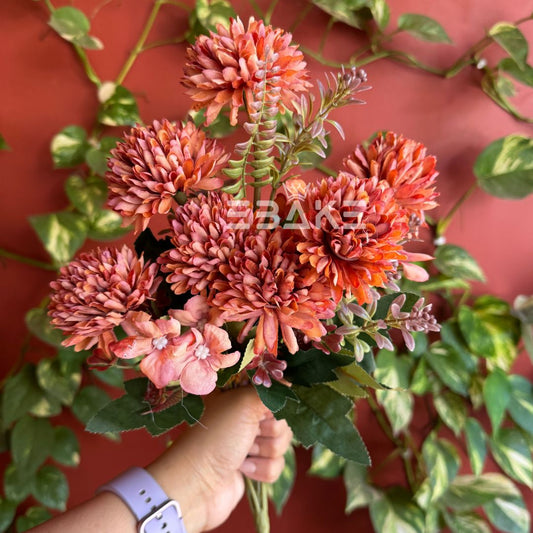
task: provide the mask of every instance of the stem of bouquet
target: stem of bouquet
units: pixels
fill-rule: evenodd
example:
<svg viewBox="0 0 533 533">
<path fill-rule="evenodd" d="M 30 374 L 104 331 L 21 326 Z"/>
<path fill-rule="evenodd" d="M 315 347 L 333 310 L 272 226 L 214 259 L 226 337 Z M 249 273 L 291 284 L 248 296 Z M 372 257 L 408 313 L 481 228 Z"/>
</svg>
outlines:
<svg viewBox="0 0 533 533">
<path fill-rule="evenodd" d="M 49 263 L 37 260 L 8 251 L 0 247 L 0 257 L 4 257 L 22 263 L 42 269 L 52 271 L 56 271 L 57 267 Z"/>
<path fill-rule="evenodd" d="M 265 483 L 249 479 L 250 478 L 245 477 L 245 482 L 246 492 L 252 513 L 254 518 L 255 527 L 257 533 L 270 533 L 270 525 L 268 505 L 268 498 L 267 487 Z"/>
</svg>

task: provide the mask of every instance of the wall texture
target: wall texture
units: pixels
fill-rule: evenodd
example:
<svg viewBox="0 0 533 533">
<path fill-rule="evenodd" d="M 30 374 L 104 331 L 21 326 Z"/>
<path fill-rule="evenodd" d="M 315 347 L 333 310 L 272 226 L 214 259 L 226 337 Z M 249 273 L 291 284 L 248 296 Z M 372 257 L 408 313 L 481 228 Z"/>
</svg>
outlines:
<svg viewBox="0 0 533 533">
<path fill-rule="evenodd" d="M 27 216 L 60 209 L 67 205 L 62 186 L 69 171 L 53 170 L 49 150 L 50 138 L 69 123 L 91 128 L 97 106 L 96 96 L 71 48 L 47 26 L 47 13 L 42 2 L 2 0 L 0 7 L 0 32 L 3 50 L 0 56 L 0 130 L 13 150 L 1 153 L 1 226 L 0 247 L 42 260 L 48 259 L 27 221 Z M 471 169 L 477 155 L 492 140 L 514 132 L 532 136 L 533 127 L 515 121 L 481 93 L 476 69 L 467 69 L 454 79 L 446 80 L 384 60 L 366 67 L 373 90 L 366 93 L 367 105 L 345 109 L 336 117 L 345 125 L 346 139 L 334 138 L 335 147 L 328 165 L 335 168 L 354 145 L 378 130 L 391 129 L 422 142 L 438 157 L 440 202 L 437 215 L 443 215 L 474 181 Z M 498 200 L 478 190 L 458 212 L 448 232 L 448 241 L 466 248 L 479 261 L 487 276 L 487 287 L 475 287 L 512 301 L 517 294 L 533 294 L 533 245 L 531 233 L 533 198 L 517 202 Z M 400 45 L 415 52 L 424 61 L 440 67 L 448 66 L 496 21 L 517 19 L 533 11 L 533 1 L 489 2 L 485 0 L 450 0 L 446 2 L 423 2 L 415 0 L 392 1 L 392 20 L 405 11 L 422 13 L 440 20 L 455 43 L 451 46 L 429 44 L 404 37 Z M 344 516 L 344 490 L 340 482 L 321 481 L 305 475 L 310 456 L 303 451 L 298 453 L 299 472 L 295 490 L 282 518 L 272 518 L 275 533 L 373 531 L 365 511 Z M 126 435 L 119 444 L 85 433 L 78 422 L 65 416 L 63 422 L 75 428 L 83 446 L 81 467 L 68 472 L 71 489 L 70 506 L 90 496 L 99 484 L 128 466 L 148 461 L 164 447 L 164 439 L 156 441 L 141 433 Z M 138 98 L 142 118 L 147 122 L 157 118 L 181 119 L 190 105 L 179 83 L 184 56 L 184 46 L 169 46 L 142 53 L 124 83 Z M 113 79 L 138 37 L 151 5 L 151 0 L 122 1 L 75 0 L 68 2 L 91 16 L 93 33 L 104 42 L 104 50 L 88 54 L 101 79 Z M 52 273 L 7 260 L 0 265 L 2 355 L 0 359 L 0 375 L 4 375 L 17 358 L 25 335 L 24 313 L 45 298 Z M 164 39 L 181 32 L 187 25 L 183 12 L 172 6 L 164 6 L 150 40 Z M 317 49 L 327 17 L 314 9 L 294 33 L 295 41 Z M 341 62 L 357 44 L 355 30 L 337 24 L 324 54 Z M 360 432 L 378 459 L 385 451 L 384 437 L 362 405 L 359 415 Z M 273 16 L 273 24 L 288 28 L 307 3 L 303 0 L 281 0 Z M 220 531 L 251 531 L 251 522 L 245 502 Z M 48 354 L 45 347 L 34 343 L 27 356 L 34 361 Z M 516 103 L 533 116 L 533 100 L 519 93 Z M 252 13 L 247 0 L 233 2 L 243 19 Z M 325 68 L 309 59 L 313 77 L 320 76 Z M 391 470 L 383 478 L 384 486 L 402 475 Z M 533 23 L 523 27 L 533 42 Z M 531 375 L 531 366 L 522 367 Z"/>
</svg>

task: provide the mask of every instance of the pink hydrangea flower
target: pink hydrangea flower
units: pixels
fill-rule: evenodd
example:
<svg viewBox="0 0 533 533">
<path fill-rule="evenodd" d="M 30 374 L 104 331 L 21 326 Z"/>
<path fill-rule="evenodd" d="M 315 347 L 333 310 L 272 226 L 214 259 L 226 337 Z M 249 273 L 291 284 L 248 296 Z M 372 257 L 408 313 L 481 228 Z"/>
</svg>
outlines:
<svg viewBox="0 0 533 533">
<path fill-rule="evenodd" d="M 235 365 L 240 356 L 239 352 L 223 353 L 231 348 L 231 342 L 226 331 L 211 324 L 206 324 L 202 332 L 194 327 L 181 335 L 181 324 L 176 318 L 175 312 L 171 310 L 168 318 L 152 320 L 149 314 L 141 312 L 130 313 L 122 325 L 129 337 L 113 344 L 111 348 L 116 356 L 127 359 L 144 356 L 140 364 L 140 369 L 154 384 L 158 388 L 162 388 L 173 382 L 179 381 L 184 391 L 193 394 L 205 395 L 215 389 L 218 369 Z"/>
</svg>

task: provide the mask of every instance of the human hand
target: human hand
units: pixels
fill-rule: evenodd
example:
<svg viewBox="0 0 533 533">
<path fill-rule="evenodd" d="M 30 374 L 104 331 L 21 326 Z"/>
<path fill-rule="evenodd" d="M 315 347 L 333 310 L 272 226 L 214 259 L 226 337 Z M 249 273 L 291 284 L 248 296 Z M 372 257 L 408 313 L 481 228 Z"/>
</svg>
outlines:
<svg viewBox="0 0 533 533">
<path fill-rule="evenodd" d="M 171 447 L 147 468 L 170 496 L 179 502 L 184 514 L 184 520 L 188 533 L 211 530 L 226 520 L 244 493 L 244 482 L 242 474 L 257 481 L 272 482 L 276 480 L 284 466 L 283 456 L 292 438 L 292 433 L 285 421 L 277 421 L 269 410 L 263 405 L 254 389 L 248 387 L 214 394 L 206 398 L 206 409 L 200 423 L 186 430 Z"/>
</svg>

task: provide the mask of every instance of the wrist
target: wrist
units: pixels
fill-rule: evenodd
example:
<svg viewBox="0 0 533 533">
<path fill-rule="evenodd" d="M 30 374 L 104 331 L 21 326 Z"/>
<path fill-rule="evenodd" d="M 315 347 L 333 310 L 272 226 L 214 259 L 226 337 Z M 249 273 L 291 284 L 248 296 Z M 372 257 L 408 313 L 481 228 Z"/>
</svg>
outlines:
<svg viewBox="0 0 533 533">
<path fill-rule="evenodd" d="M 170 449 L 145 468 L 159 484 L 169 497 L 179 503 L 183 516 L 183 520 L 187 533 L 199 533 L 204 531 L 206 516 L 205 495 L 194 467 L 184 454 L 174 457 Z"/>
</svg>

